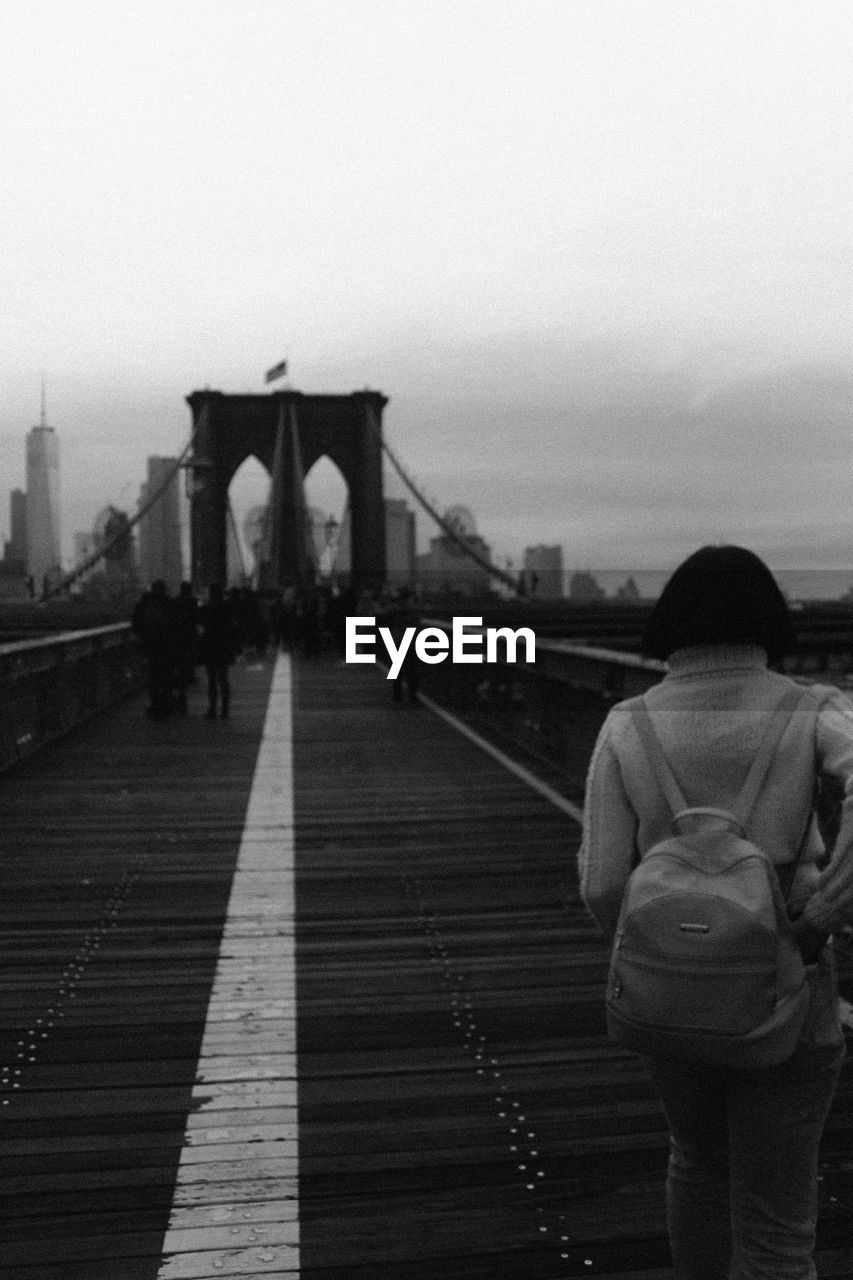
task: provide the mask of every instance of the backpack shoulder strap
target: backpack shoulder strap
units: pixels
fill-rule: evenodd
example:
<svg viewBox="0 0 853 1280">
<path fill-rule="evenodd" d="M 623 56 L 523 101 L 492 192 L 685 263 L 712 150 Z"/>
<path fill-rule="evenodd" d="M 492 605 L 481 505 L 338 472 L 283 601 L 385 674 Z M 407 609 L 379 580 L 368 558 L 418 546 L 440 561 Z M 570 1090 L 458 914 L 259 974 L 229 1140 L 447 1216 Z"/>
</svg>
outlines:
<svg viewBox="0 0 853 1280">
<path fill-rule="evenodd" d="M 785 694 L 776 706 L 742 788 L 731 810 L 744 831 L 755 803 L 768 774 L 780 742 L 805 692 L 795 685 Z M 667 758 L 651 720 L 644 698 L 638 697 L 630 702 L 630 713 L 654 773 L 673 815 L 690 806 Z"/>
<path fill-rule="evenodd" d="M 794 686 L 784 695 L 775 708 L 741 790 L 732 807 L 732 811 L 745 829 L 759 794 L 768 774 L 782 738 L 804 696 L 804 690 Z"/>
<path fill-rule="evenodd" d="M 646 753 L 653 772 L 661 788 L 673 816 L 689 807 L 688 803 L 671 767 L 652 723 L 644 698 L 639 696 L 630 702 L 629 707 L 632 719 Z"/>
</svg>

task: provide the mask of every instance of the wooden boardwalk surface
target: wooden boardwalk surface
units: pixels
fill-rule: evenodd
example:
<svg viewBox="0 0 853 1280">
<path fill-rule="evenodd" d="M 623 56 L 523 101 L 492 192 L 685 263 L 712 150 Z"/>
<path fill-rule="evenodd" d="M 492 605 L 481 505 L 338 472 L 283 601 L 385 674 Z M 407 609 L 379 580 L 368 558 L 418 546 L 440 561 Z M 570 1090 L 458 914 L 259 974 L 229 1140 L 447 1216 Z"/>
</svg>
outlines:
<svg viewBox="0 0 853 1280">
<path fill-rule="evenodd" d="M 291 1102 L 293 1010 L 283 999 L 265 1013 L 282 1038 L 269 1106 L 257 1106 L 248 1145 L 241 1145 L 236 1113 L 199 1106 L 197 1089 L 210 993 L 214 988 L 214 1052 L 228 1065 L 226 1087 L 246 1076 L 247 1043 L 220 1022 L 222 990 L 213 983 L 270 685 L 270 666 L 240 668 L 230 723 L 189 720 L 153 724 L 135 703 L 51 748 L 1 781 L 0 1010 L 0 1280 L 143 1280 L 296 1274 L 295 1254 L 281 1242 L 299 1237 L 299 1273 L 308 1280 L 501 1280 L 591 1275 L 652 1280 L 669 1275 L 661 1198 L 666 1139 L 660 1114 L 640 1068 L 606 1044 L 600 1007 L 606 953 L 577 901 L 574 864 L 578 825 L 423 707 L 394 707 L 380 672 L 322 661 L 299 663 L 294 672 L 295 867 L 298 1131 Z M 822 1187 L 820 1275 L 853 1276 L 853 1081 L 846 1071 L 827 1135 Z M 198 1212 L 175 1253 L 175 1187 L 189 1117 L 207 1142 L 178 1198 Z M 270 1139 L 299 1151 L 298 1232 L 296 1190 L 275 1164 L 259 1179 L 256 1143 Z M 264 943 L 244 964 L 263 968 Z"/>
<path fill-rule="evenodd" d="M 153 1280 L 159 1268 L 228 897 L 243 826 L 269 684 L 270 669 L 243 670 L 231 722 L 208 722 L 195 717 L 163 723 L 146 720 L 141 699 L 55 744 L 0 781 L 0 994 L 0 1277 L 13 1280 Z"/>
</svg>

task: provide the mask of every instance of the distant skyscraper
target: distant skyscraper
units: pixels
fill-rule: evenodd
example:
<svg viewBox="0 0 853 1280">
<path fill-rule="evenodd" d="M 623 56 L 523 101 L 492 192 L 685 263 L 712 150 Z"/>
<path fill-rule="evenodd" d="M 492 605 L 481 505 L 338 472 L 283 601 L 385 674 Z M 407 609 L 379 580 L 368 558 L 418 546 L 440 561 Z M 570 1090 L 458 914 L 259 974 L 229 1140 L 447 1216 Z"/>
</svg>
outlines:
<svg viewBox="0 0 853 1280">
<path fill-rule="evenodd" d="M 25 570 L 27 559 L 26 506 L 26 493 L 19 489 L 11 490 L 10 499 L 10 538 L 6 544 L 4 557 L 7 567 L 21 573 Z"/>
<path fill-rule="evenodd" d="M 27 573 L 32 576 L 36 594 L 41 594 L 46 585 L 57 580 L 61 573 L 61 557 L 59 495 L 59 445 L 55 430 L 46 424 L 44 399 L 42 395 L 42 412 L 40 425 L 28 432 L 26 453 L 27 469 L 26 513 Z"/>
<path fill-rule="evenodd" d="M 524 581 L 528 594 L 540 598 L 561 598 L 565 593 L 564 587 L 563 554 L 562 545 L 539 545 L 524 549 Z"/>
<path fill-rule="evenodd" d="M 393 587 L 410 586 L 414 584 L 416 573 L 416 534 L 415 513 L 409 509 L 405 499 L 393 499 L 385 498 L 386 551 L 386 576 L 388 584 Z"/>
<path fill-rule="evenodd" d="M 74 533 L 74 570 L 80 570 L 84 564 L 93 559 L 97 551 L 97 540 L 94 531 L 90 532 L 79 531 Z M 91 580 L 99 572 L 99 566 L 96 564 L 76 578 L 77 587 L 81 586 Z"/>
<path fill-rule="evenodd" d="M 454 530 L 456 539 L 444 534 L 430 540 L 430 551 L 417 557 L 418 584 L 427 592 L 455 591 L 461 594 L 472 595 L 489 592 L 491 585 L 491 575 L 487 566 L 492 563 L 491 549 L 477 533 L 474 517 L 467 507 L 456 505 L 444 512 L 444 522 Z M 479 561 L 468 556 L 460 540 L 477 554 Z"/>
<path fill-rule="evenodd" d="M 139 559 L 140 575 L 144 585 L 162 579 L 171 590 L 176 590 L 183 578 L 179 498 L 180 491 L 177 459 L 165 457 L 149 457 L 147 479 L 141 490 L 140 498 L 142 506 L 159 492 L 159 496 L 150 509 L 139 521 Z"/>
</svg>

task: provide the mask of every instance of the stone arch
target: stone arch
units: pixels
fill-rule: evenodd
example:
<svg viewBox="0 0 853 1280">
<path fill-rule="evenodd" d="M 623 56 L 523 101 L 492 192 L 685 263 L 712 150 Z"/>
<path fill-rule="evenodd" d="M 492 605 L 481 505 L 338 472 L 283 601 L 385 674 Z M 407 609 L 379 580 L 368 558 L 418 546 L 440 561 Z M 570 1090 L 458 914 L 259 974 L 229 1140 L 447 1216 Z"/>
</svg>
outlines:
<svg viewBox="0 0 853 1280">
<path fill-rule="evenodd" d="M 349 487 L 342 471 L 328 454 L 322 454 L 305 473 L 305 493 L 310 525 L 315 545 L 315 554 L 322 577 L 338 581 L 349 568 L 348 542 L 349 502 Z M 322 528 L 315 528 L 315 516 L 319 516 Z M 340 553 L 345 550 L 345 563 Z M 346 539 L 342 541 L 346 523 Z"/>
<path fill-rule="evenodd" d="M 266 507 L 270 495 L 271 477 L 269 469 L 251 451 L 235 469 L 228 481 L 227 498 L 234 520 L 234 533 L 239 546 L 241 565 L 250 576 L 254 576 L 256 571 L 255 552 L 251 539 L 246 532 L 246 521 L 252 510 L 258 507 Z M 230 561 L 230 536 L 227 530 L 229 558 L 227 569 L 227 582 L 233 586 L 233 567 Z"/>
<path fill-rule="evenodd" d="M 229 395 L 216 391 L 196 391 L 187 398 L 193 415 L 193 449 L 189 464 L 194 477 L 191 511 L 191 545 L 193 584 L 199 589 L 223 577 L 226 552 L 225 518 L 228 487 L 235 472 L 251 453 L 275 476 L 275 512 L 280 528 L 280 549 L 275 570 L 278 583 L 301 580 L 306 574 L 305 535 L 303 479 L 317 460 L 326 454 L 339 470 L 349 488 L 350 501 L 351 571 L 353 586 L 378 590 L 385 582 L 385 524 L 382 467 L 382 412 L 388 400 L 379 392 L 367 390 L 346 395 L 306 395 L 292 390 L 266 395 Z"/>
</svg>

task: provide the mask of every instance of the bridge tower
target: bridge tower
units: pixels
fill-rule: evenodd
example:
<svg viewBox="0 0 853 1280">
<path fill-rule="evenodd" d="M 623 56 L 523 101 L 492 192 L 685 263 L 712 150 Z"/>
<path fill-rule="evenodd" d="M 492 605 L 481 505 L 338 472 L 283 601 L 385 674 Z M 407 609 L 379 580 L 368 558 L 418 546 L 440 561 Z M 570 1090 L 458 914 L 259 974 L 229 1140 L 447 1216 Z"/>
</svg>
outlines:
<svg viewBox="0 0 853 1280">
<path fill-rule="evenodd" d="M 377 391 L 367 390 L 346 395 L 307 395 L 291 389 L 267 394 L 226 394 L 220 391 L 195 391 L 186 398 L 193 415 L 193 449 L 187 464 L 192 478 L 190 530 L 193 587 L 201 589 L 226 579 L 227 515 L 228 491 L 233 476 L 247 458 L 254 455 L 273 477 L 271 508 L 271 586 L 302 582 L 313 572 L 308 551 L 303 478 L 319 458 L 327 455 L 339 468 L 348 486 L 351 527 L 351 581 L 358 588 L 379 589 L 385 581 L 385 521 L 382 464 L 382 412 L 388 399 Z"/>
</svg>

